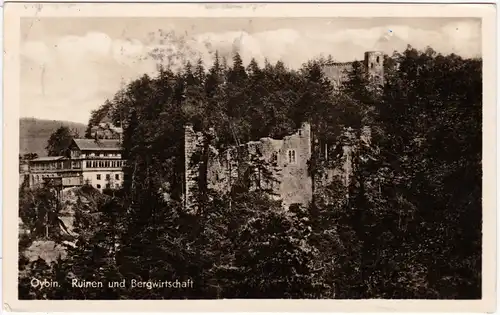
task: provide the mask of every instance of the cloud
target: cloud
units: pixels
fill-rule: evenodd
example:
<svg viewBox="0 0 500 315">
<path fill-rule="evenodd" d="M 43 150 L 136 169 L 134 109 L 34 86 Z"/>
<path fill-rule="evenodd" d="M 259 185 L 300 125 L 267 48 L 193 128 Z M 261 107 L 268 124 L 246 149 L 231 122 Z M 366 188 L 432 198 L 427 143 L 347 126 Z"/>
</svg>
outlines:
<svg viewBox="0 0 500 315">
<path fill-rule="evenodd" d="M 59 54 L 72 54 L 72 57 L 80 58 L 82 54 L 105 55 L 109 53 L 111 46 L 112 41 L 110 37 L 105 34 L 101 33 L 92 32 L 83 37 L 73 36 L 66 36 L 60 39 L 55 46 Z"/>
<path fill-rule="evenodd" d="M 150 36 L 144 42 L 136 39 L 112 38 L 106 34 L 92 31 L 84 36 L 68 36 L 42 41 L 27 41 L 22 44 L 21 51 L 22 108 L 20 113 L 25 116 L 86 122 L 91 110 L 95 109 L 118 90 L 123 78 L 126 82 L 145 73 L 154 74 L 159 55 L 169 55 L 172 65 L 181 65 L 188 61 L 195 63 L 199 57 L 209 66 L 213 61 L 213 56 L 216 49 L 222 57 L 231 58 L 233 52 L 238 51 L 246 64 L 254 57 L 262 66 L 265 59 L 273 63 L 281 59 L 287 66 L 294 68 L 300 67 L 306 61 L 317 56 L 331 54 L 337 61 L 348 61 L 363 58 L 364 52 L 382 47 L 386 53 L 404 49 L 408 43 L 416 48 L 421 49 L 430 46 L 437 51 L 446 54 L 453 52 L 467 57 L 481 55 L 481 23 L 461 22 L 452 22 L 434 30 L 421 29 L 402 25 L 391 25 L 361 29 L 332 29 L 327 25 L 322 29 L 281 29 L 252 33 L 242 31 L 220 32 L 208 32 L 195 35 L 177 34 L 172 31 Z"/>
<path fill-rule="evenodd" d="M 136 40 L 115 40 L 112 44 L 111 48 L 113 57 L 119 64 L 124 65 L 129 65 L 135 61 L 141 58 L 145 53 L 145 47 L 140 41 Z"/>
<path fill-rule="evenodd" d="M 112 98 L 115 92 L 119 89 L 122 78 L 126 80 L 131 79 L 145 73 L 152 73 L 155 69 L 154 61 L 138 59 L 144 49 L 142 43 L 135 41 L 113 40 L 103 33 L 90 33 L 83 37 L 71 36 L 65 36 L 53 42 L 27 42 L 22 45 L 21 52 L 21 116 L 86 122 L 90 115 L 90 111 L 97 108 L 108 98 Z"/>
<path fill-rule="evenodd" d="M 452 22 L 442 27 L 440 33 L 444 34 L 446 40 L 440 43 L 447 46 L 442 48 L 442 50 L 447 50 L 448 53 L 454 53 L 469 56 L 480 55 L 482 42 L 481 41 L 481 24 L 478 20 L 477 22 Z"/>
<path fill-rule="evenodd" d="M 28 41 L 22 45 L 21 51 L 21 55 L 29 60 L 39 63 L 43 63 L 50 62 L 53 57 L 49 49 L 45 43 L 40 41 Z"/>
</svg>

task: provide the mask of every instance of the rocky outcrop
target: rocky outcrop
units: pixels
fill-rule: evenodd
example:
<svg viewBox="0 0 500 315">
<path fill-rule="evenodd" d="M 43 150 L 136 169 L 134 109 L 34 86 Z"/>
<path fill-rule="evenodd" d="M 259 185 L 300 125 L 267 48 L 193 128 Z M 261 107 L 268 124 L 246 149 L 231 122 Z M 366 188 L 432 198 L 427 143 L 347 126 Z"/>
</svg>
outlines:
<svg viewBox="0 0 500 315">
<path fill-rule="evenodd" d="M 53 241 L 36 240 L 32 243 L 23 253 L 30 263 L 41 259 L 46 262 L 50 266 L 54 262 L 63 259 L 67 258 L 67 253 L 64 246 Z"/>
<path fill-rule="evenodd" d="M 59 223 L 59 227 L 58 231 L 60 241 L 41 239 L 34 240 L 22 251 L 22 255 L 30 262 L 36 261 L 40 259 L 44 261 L 50 266 L 51 263 L 65 258 L 67 255 L 66 251 L 68 247 L 77 247 L 76 241 L 79 235 L 78 230 L 89 231 L 90 226 L 98 223 L 94 215 L 98 213 L 99 205 L 106 197 L 96 190 L 91 187 L 82 186 L 84 187 L 63 189 L 60 196 L 61 208 L 58 215 Z M 19 218 L 19 228 L 20 238 L 30 238 L 30 231 Z M 87 226 L 77 228 L 77 216 L 85 218 L 92 217 L 92 220 L 84 220 Z"/>
</svg>

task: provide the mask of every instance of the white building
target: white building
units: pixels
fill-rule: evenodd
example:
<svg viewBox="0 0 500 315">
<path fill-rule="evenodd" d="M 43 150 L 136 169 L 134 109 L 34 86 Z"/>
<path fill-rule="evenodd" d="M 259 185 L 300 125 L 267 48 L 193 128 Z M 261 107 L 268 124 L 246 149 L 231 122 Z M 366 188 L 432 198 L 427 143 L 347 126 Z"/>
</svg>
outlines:
<svg viewBox="0 0 500 315">
<path fill-rule="evenodd" d="M 122 186 L 123 182 L 123 173 L 122 169 L 125 162 L 121 156 L 121 148 L 120 141 L 115 139 L 102 139 L 98 140 L 90 139 L 74 139 L 69 148 L 72 164 L 78 164 L 81 168 L 81 175 L 84 184 L 87 183 L 100 190 L 107 188 L 118 188 Z"/>
<path fill-rule="evenodd" d="M 118 188 L 122 186 L 123 182 L 123 171 L 124 161 L 121 157 L 121 146 L 119 140 L 114 140 L 74 139 L 69 148 L 69 156 L 42 157 L 29 161 L 29 186 L 32 187 L 43 184 L 50 179 L 59 179 L 63 187 L 75 187 L 89 184 L 101 191 L 106 188 Z"/>
</svg>

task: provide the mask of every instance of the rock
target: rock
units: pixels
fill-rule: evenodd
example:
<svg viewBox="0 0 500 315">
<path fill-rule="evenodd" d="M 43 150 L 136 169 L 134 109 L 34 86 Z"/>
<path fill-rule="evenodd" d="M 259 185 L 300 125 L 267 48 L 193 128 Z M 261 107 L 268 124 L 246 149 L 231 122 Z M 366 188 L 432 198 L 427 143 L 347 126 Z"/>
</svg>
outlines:
<svg viewBox="0 0 500 315">
<path fill-rule="evenodd" d="M 63 260 L 67 257 L 67 253 L 63 246 L 57 244 L 53 241 L 34 241 L 28 249 L 23 253 L 26 258 L 31 262 L 37 261 L 39 259 L 43 260 L 50 266 L 52 262 L 55 262 L 62 259 Z"/>
</svg>

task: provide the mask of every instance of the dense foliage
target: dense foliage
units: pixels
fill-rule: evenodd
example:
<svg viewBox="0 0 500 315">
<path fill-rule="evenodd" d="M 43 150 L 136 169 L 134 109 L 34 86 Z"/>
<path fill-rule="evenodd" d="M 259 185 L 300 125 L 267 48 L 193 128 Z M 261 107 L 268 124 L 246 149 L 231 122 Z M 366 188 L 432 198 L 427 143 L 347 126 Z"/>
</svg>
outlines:
<svg viewBox="0 0 500 315">
<path fill-rule="evenodd" d="M 46 148 L 47 154 L 49 156 L 59 156 L 64 155 L 64 156 L 68 155 L 68 148 L 74 138 L 79 138 L 78 130 L 72 130 L 66 126 L 61 126 L 51 134 L 48 140 Z"/>
<path fill-rule="evenodd" d="M 94 207 L 101 214 L 99 224 L 91 225 L 81 232 L 77 248 L 69 251 L 68 258 L 49 268 L 55 278 L 67 273 L 79 279 L 104 281 L 104 288 L 74 289 L 63 279 L 64 290 L 48 290 L 43 298 L 132 299 L 198 298 L 375 298 L 477 299 L 481 297 L 481 185 L 482 60 L 439 55 L 431 50 L 420 52 L 409 48 L 404 52 L 386 58 L 386 81 L 383 87 L 369 88 L 360 65 L 355 65 L 343 89 L 335 92 L 321 70 L 321 62 L 310 62 L 298 71 L 291 71 L 281 63 L 259 67 L 254 60 L 245 68 L 237 53 L 230 68 L 218 59 L 207 72 L 200 62 L 175 73 L 168 69 L 160 69 L 157 77 L 143 76 L 130 84 L 105 105 L 118 123 L 125 117 L 123 147 L 126 160 L 124 188 Z M 352 150 L 353 171 L 347 187 L 335 182 L 317 188 L 311 205 L 294 205 L 285 210 L 280 203 L 259 191 L 240 186 L 226 194 L 210 191 L 203 180 L 199 181 L 199 204 L 196 212 L 185 212 L 182 202 L 183 172 L 183 136 L 185 124 L 192 123 L 198 131 L 207 132 L 209 127 L 215 127 L 218 147 L 226 147 L 265 136 L 280 137 L 288 134 L 305 120 L 310 121 L 319 147 L 324 143 L 330 144 L 329 158 L 317 147 L 310 162 L 312 175 L 316 176 L 343 158 L 337 149 L 347 144 Z M 181 289 L 107 288 L 106 282 L 122 281 L 193 280 L 193 287 Z M 361 138 L 366 126 L 370 126 L 371 139 Z M 24 209 L 21 216 L 32 222 L 37 220 Z M 352 137 L 346 136 L 345 129 L 350 127 Z M 26 292 L 19 298 L 30 298 Z M 38 232 L 38 224 L 30 223 Z M 23 207 L 33 207 L 22 201 Z"/>
</svg>

